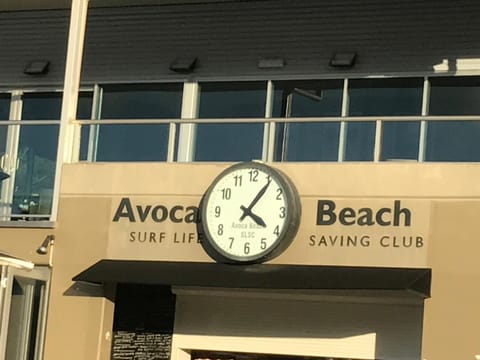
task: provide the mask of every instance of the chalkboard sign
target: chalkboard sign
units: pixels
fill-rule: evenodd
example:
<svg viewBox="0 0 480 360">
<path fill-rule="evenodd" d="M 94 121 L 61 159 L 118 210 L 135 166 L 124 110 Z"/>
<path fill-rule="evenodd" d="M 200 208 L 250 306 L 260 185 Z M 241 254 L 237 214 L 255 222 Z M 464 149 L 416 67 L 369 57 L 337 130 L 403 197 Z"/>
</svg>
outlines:
<svg viewBox="0 0 480 360">
<path fill-rule="evenodd" d="M 111 360 L 166 360 L 170 358 L 174 319 L 175 297 L 171 292 L 169 287 L 146 285 L 118 284 L 115 302 L 115 312 L 113 332 Z"/>
<path fill-rule="evenodd" d="M 170 355 L 172 335 L 170 334 L 165 334 L 145 332 L 116 331 L 113 336 L 112 360 L 140 360 L 169 359 Z"/>
</svg>

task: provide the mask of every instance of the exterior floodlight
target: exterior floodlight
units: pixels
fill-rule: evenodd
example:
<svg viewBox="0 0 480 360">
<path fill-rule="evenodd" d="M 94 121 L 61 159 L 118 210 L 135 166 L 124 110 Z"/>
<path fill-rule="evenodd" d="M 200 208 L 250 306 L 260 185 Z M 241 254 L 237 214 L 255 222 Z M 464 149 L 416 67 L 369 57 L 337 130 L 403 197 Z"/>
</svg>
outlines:
<svg viewBox="0 0 480 360">
<path fill-rule="evenodd" d="M 194 69 L 196 65 L 197 59 L 196 57 L 178 57 L 170 64 L 169 69 L 172 71 L 179 73 L 191 73 Z"/>
<path fill-rule="evenodd" d="M 285 60 L 282 58 L 263 58 L 258 61 L 257 67 L 261 69 L 268 69 L 283 68 L 285 65 Z"/>
<path fill-rule="evenodd" d="M 41 255 L 45 255 L 48 253 L 48 249 L 55 239 L 55 236 L 53 235 L 47 235 L 45 239 L 43 241 L 41 245 L 37 248 L 36 252 Z"/>
<path fill-rule="evenodd" d="M 329 65 L 332 67 L 347 68 L 353 67 L 355 65 L 356 59 L 356 52 L 339 52 L 334 54 L 330 61 Z"/>
<path fill-rule="evenodd" d="M 46 60 L 36 60 L 27 64 L 25 68 L 24 69 L 24 74 L 31 75 L 43 75 L 47 73 L 48 73 L 50 62 Z"/>
</svg>

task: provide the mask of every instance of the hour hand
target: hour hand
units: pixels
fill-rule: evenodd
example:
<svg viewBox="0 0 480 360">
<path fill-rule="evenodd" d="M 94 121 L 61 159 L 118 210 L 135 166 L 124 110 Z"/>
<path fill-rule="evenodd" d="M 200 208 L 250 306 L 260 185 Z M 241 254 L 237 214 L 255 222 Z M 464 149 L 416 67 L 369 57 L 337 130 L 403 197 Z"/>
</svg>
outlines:
<svg viewBox="0 0 480 360">
<path fill-rule="evenodd" d="M 254 222 L 258 225 L 263 226 L 261 227 L 266 227 L 266 225 L 263 219 L 259 216 L 253 213 L 250 209 L 246 208 L 243 205 L 239 207 L 242 209 L 243 213 L 241 219 L 242 219 L 246 216 L 250 216 Z"/>
<path fill-rule="evenodd" d="M 243 209 L 242 210 L 244 211 L 240 219 L 241 222 L 245 217 L 246 216 L 251 214 L 251 210 L 265 193 L 270 184 L 271 180 L 269 180 L 266 185 L 264 185 L 260 191 L 257 194 L 250 204 L 246 210 L 242 205 Z"/>
</svg>

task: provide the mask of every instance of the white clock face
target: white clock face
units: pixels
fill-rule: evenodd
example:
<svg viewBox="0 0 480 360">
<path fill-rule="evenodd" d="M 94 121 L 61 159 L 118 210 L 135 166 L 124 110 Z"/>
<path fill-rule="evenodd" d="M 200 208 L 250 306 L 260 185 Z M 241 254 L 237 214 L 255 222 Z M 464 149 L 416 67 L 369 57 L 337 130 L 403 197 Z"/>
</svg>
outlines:
<svg viewBox="0 0 480 360">
<path fill-rule="evenodd" d="M 247 163 L 240 166 L 235 166 L 223 173 L 210 188 L 204 201 L 202 219 L 204 230 L 210 242 L 217 252 L 227 259 L 238 261 L 251 261 L 265 257 L 278 246 L 280 242 L 288 231 L 291 224 L 293 195 L 292 190 L 284 179 L 278 173 L 263 165 L 254 163 Z"/>
</svg>

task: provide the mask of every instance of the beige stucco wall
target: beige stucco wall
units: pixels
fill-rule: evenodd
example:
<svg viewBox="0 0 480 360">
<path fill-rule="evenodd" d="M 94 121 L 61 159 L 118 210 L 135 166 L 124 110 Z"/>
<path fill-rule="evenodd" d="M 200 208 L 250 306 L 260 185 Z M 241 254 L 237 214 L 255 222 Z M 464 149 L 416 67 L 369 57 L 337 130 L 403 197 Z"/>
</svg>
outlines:
<svg viewBox="0 0 480 360">
<path fill-rule="evenodd" d="M 301 196 L 307 202 L 324 196 L 346 203 L 370 202 L 374 204 L 393 199 L 417 202 L 422 210 L 427 209 L 426 224 L 421 224 L 420 228 L 427 238 L 428 244 L 423 255 L 414 259 L 422 265 L 433 269 L 432 298 L 426 300 L 423 337 L 423 358 L 428 359 L 469 359 L 480 353 L 477 326 L 480 322 L 480 271 L 478 264 L 480 226 L 477 215 L 480 210 L 480 164 L 425 164 L 393 163 L 300 164 L 290 163 L 275 165 L 284 171 L 296 185 Z M 122 254 L 114 249 L 112 240 L 119 229 L 112 226 L 112 212 L 119 198 L 124 196 L 146 200 L 167 197 L 197 201 L 213 179 L 227 164 L 148 164 L 116 164 L 73 164 L 64 166 L 58 222 L 53 229 L 22 229 L 0 228 L 0 237 L 3 250 L 41 264 L 48 263 L 48 259 L 33 253 L 46 234 L 55 233 L 52 281 L 45 353 L 45 359 L 63 359 L 68 352 L 70 359 L 108 359 L 113 312 L 113 302 L 101 296 L 98 288 L 75 284 L 70 279 L 100 259 Z M 198 255 L 202 248 L 189 248 L 172 252 L 176 256 L 201 256 L 195 261 L 212 261 L 206 256 Z M 139 258 L 145 253 L 140 252 L 131 256 Z M 282 256 L 274 261 L 282 263 Z M 391 261 L 401 262 L 401 257 Z"/>
</svg>

